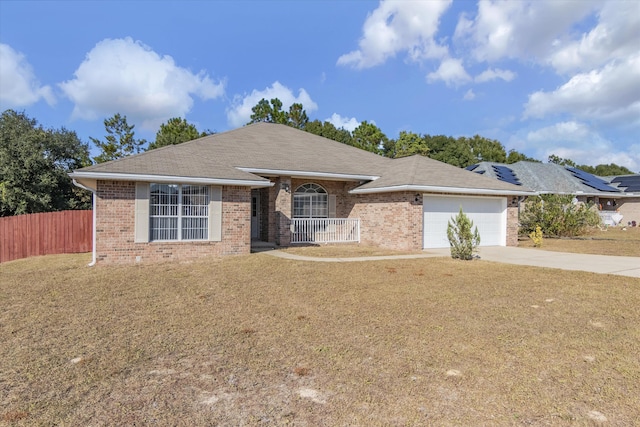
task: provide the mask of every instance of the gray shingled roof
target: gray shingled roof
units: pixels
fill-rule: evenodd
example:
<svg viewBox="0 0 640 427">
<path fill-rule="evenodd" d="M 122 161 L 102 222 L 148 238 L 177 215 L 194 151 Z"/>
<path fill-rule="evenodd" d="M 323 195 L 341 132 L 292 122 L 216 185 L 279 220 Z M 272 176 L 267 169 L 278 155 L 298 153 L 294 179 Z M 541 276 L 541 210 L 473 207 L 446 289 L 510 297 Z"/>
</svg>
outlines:
<svg viewBox="0 0 640 427">
<path fill-rule="evenodd" d="M 473 171 L 475 174 L 481 171 L 485 171 L 481 176 L 499 179 L 492 166 L 504 166 L 512 170 L 522 185 L 540 193 L 564 194 L 577 195 L 607 195 L 616 194 L 597 190 L 586 185 L 563 166 L 557 164 L 522 161 L 511 164 L 506 164 L 490 162 L 480 162 Z"/>
<path fill-rule="evenodd" d="M 319 136 L 283 125 L 264 123 L 256 123 L 223 133 L 215 134 L 181 144 L 161 148 L 109 162 L 90 166 L 73 172 L 72 177 L 100 179 L 103 174 L 112 177 L 122 176 L 132 180 L 139 176 L 149 180 L 156 176 L 197 179 L 215 179 L 260 182 L 269 182 L 260 175 L 270 175 L 263 170 L 282 171 L 296 177 L 296 172 L 309 176 L 333 174 L 351 176 L 355 179 L 366 180 L 377 178 L 358 188 L 369 191 L 388 190 L 396 186 L 470 188 L 494 193 L 498 191 L 507 193 L 528 191 L 523 188 L 488 178 L 479 177 L 475 174 L 441 162 L 418 156 L 399 159 L 390 159 Z"/>
<path fill-rule="evenodd" d="M 396 159 L 389 163 L 380 178 L 360 186 L 356 192 L 360 192 L 364 190 L 383 189 L 399 187 L 431 187 L 450 188 L 452 191 L 462 189 L 485 190 L 492 190 L 498 192 L 504 192 L 504 194 L 525 192 L 532 191 L 527 188 L 510 184 L 487 177 L 481 176 L 468 171 L 442 162 L 418 155 Z"/>
<path fill-rule="evenodd" d="M 334 141 L 284 125 L 265 123 L 255 123 L 231 131 L 211 135 L 178 145 L 169 146 L 110 162 L 95 165 L 80 169 L 76 172 L 132 173 L 158 175 L 174 175 L 180 177 L 226 178 L 231 179 L 247 179 L 249 175 L 236 168 L 267 169 L 308 172 L 366 175 L 376 175 L 389 159 Z"/>
</svg>

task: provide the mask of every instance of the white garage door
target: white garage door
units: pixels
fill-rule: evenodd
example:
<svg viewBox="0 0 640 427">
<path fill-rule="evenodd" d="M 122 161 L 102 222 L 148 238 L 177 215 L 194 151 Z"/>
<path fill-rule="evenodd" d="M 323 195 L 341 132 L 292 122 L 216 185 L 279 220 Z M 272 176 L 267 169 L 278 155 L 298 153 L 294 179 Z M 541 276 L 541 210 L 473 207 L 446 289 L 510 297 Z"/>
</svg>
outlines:
<svg viewBox="0 0 640 427">
<path fill-rule="evenodd" d="M 461 205 L 464 213 L 473 221 L 475 227 L 477 226 L 481 239 L 481 246 L 506 246 L 506 197 L 480 197 L 440 196 L 424 195 L 423 215 L 424 225 L 423 248 L 445 248 L 450 246 L 447 237 L 447 226 L 450 219 L 459 213 Z"/>
</svg>

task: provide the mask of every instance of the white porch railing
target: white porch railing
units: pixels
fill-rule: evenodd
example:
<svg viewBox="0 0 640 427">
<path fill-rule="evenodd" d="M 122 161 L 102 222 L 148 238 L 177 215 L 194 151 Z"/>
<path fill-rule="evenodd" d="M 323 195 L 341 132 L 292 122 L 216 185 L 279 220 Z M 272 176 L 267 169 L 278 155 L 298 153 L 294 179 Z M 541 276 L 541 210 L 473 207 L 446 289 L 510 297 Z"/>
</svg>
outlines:
<svg viewBox="0 0 640 427">
<path fill-rule="evenodd" d="M 354 242 L 360 242 L 360 223 L 358 218 L 295 218 L 291 220 L 291 243 L 331 243 Z"/>
</svg>

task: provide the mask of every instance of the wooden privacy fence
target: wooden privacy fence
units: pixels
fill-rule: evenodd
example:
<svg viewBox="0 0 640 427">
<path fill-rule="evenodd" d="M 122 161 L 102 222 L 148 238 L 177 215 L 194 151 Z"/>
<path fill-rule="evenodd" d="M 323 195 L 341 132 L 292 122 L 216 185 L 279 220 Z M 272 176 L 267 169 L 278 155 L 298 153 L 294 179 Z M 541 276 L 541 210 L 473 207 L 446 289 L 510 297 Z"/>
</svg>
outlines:
<svg viewBox="0 0 640 427">
<path fill-rule="evenodd" d="M 73 210 L 67 211 L 31 214 L 0 218 L 0 262 L 40 255 L 68 253 L 90 252 L 92 248 L 92 210 Z"/>
</svg>

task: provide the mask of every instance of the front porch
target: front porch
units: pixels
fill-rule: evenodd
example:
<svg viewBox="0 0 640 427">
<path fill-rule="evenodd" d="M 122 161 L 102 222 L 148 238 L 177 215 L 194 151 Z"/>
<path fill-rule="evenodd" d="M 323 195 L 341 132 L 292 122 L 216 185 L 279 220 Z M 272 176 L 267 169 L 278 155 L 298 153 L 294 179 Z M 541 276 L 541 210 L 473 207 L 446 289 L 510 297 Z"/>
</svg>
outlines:
<svg viewBox="0 0 640 427">
<path fill-rule="evenodd" d="M 309 180 L 280 176 L 270 178 L 274 184 L 272 187 L 252 190 L 251 197 L 251 236 L 252 242 L 258 241 L 269 242 L 282 247 L 298 244 L 356 243 L 361 241 L 361 223 L 359 218 L 352 218 L 353 201 L 348 192 L 358 183 L 345 181 Z"/>
</svg>

